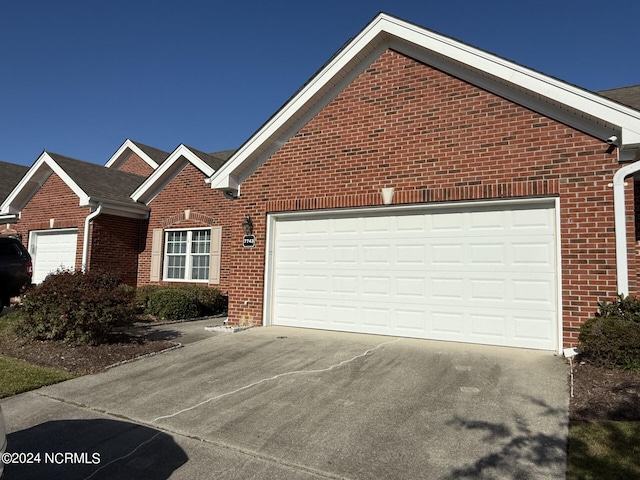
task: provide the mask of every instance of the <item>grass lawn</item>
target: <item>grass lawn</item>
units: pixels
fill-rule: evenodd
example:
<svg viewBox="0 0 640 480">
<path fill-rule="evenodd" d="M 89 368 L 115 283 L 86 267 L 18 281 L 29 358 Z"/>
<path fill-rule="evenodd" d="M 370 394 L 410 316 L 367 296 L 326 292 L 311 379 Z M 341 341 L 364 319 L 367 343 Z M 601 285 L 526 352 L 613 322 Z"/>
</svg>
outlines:
<svg viewBox="0 0 640 480">
<path fill-rule="evenodd" d="M 32 365 L 22 360 L 0 355 L 0 388 L 0 398 L 20 393 L 73 378 L 76 376 L 66 371 L 52 368 L 46 368 Z"/>
<path fill-rule="evenodd" d="M 608 421 L 599 422 L 572 422 L 569 429 L 568 469 L 567 480 L 624 480 L 640 478 L 640 422 Z"/>
<path fill-rule="evenodd" d="M 17 359 L 0 354 L 0 398 L 2 398 L 73 378 L 77 376 L 61 369 L 48 368 L 32 365 L 23 360 Z M 5 314 L 0 317 L 0 336 L 7 334 L 11 329 L 12 325 L 17 321 L 17 317 L 14 313 Z"/>
</svg>

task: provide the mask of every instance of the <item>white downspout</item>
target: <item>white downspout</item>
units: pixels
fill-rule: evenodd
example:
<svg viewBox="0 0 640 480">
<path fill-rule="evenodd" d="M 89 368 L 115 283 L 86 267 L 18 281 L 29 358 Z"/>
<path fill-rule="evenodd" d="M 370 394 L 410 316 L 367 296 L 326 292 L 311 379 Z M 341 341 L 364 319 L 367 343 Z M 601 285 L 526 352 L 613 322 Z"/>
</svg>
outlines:
<svg viewBox="0 0 640 480">
<path fill-rule="evenodd" d="M 616 245 L 616 263 L 617 285 L 618 294 L 629 296 L 628 267 L 626 227 L 625 184 L 625 178 L 634 173 L 640 171 L 640 161 L 638 161 L 627 165 L 618 170 L 614 175 L 613 180 L 614 208 L 615 241 Z"/>
<path fill-rule="evenodd" d="M 88 260 L 89 240 L 90 222 L 102 212 L 102 204 L 100 203 L 95 211 L 91 213 L 86 217 L 84 227 L 83 249 L 82 252 L 82 272 L 86 271 L 87 262 Z"/>
</svg>

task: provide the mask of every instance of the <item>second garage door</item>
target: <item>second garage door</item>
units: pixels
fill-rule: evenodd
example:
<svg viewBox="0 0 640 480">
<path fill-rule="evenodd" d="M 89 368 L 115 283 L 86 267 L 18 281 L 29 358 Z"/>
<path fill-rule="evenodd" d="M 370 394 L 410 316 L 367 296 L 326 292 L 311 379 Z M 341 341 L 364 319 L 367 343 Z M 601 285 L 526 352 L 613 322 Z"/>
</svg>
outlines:
<svg viewBox="0 0 640 480">
<path fill-rule="evenodd" d="M 74 269 L 76 261 L 77 237 L 77 229 L 70 229 L 68 230 L 55 230 L 35 231 L 31 232 L 29 246 L 29 250 L 33 259 L 33 283 L 41 283 L 48 274 L 59 269 Z"/>
<path fill-rule="evenodd" d="M 523 204 L 504 202 L 494 202 L 486 205 L 446 206 L 419 211 L 378 210 L 344 213 L 328 212 L 302 217 L 298 215 L 272 217 L 273 241 L 268 307 L 271 317 L 269 323 L 280 325 L 553 350 L 557 349 L 557 297 L 555 211 L 553 203 Z"/>
</svg>

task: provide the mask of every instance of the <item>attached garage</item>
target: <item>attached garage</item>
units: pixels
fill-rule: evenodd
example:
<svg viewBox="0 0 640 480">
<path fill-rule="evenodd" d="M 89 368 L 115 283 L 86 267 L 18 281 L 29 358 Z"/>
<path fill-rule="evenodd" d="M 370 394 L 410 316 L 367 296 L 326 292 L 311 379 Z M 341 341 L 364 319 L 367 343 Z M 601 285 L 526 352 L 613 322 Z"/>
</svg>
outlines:
<svg viewBox="0 0 640 480">
<path fill-rule="evenodd" d="M 405 207 L 390 207 L 269 215 L 271 255 L 268 259 L 265 317 L 268 323 L 279 325 L 551 350 L 558 349 L 558 267 L 555 199 L 476 202 Z"/>
<path fill-rule="evenodd" d="M 75 269 L 76 265 L 77 234 L 77 229 L 67 229 L 59 230 L 54 230 L 34 231 L 30 232 L 29 249 L 33 259 L 33 283 L 40 284 L 50 272 L 60 269 Z"/>
</svg>

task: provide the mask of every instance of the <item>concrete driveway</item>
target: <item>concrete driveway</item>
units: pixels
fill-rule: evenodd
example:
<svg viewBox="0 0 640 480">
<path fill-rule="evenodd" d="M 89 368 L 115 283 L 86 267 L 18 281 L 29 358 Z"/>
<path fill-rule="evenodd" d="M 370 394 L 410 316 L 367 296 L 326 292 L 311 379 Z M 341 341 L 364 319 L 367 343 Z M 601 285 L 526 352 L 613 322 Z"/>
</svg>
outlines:
<svg viewBox="0 0 640 480">
<path fill-rule="evenodd" d="M 1 401 L 9 433 L 9 452 L 41 454 L 39 463 L 8 465 L 5 480 L 28 478 L 103 479 L 258 479 L 271 478 L 296 479 L 346 478 L 351 479 L 458 479 L 462 478 L 565 479 L 568 399 L 567 386 L 568 368 L 562 359 L 545 352 L 277 327 L 266 327 L 204 339 L 183 348 Z"/>
</svg>

